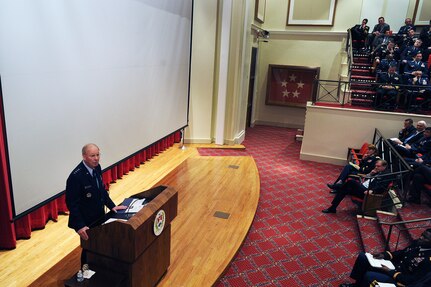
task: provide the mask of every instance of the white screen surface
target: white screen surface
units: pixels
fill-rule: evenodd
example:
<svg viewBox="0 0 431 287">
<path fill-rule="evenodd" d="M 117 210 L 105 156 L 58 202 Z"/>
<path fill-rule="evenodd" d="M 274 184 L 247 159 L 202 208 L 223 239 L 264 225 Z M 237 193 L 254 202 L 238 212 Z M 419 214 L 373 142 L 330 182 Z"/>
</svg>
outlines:
<svg viewBox="0 0 431 287">
<path fill-rule="evenodd" d="M 64 190 L 66 178 L 81 159 L 81 147 L 88 142 L 94 142 L 101 148 L 101 168 L 109 166 L 181 128 L 187 126 L 192 0 L 36 0 L 0 0 L 0 71 L 11 181 L 14 203 L 15 215 L 19 215 Z"/>
</svg>

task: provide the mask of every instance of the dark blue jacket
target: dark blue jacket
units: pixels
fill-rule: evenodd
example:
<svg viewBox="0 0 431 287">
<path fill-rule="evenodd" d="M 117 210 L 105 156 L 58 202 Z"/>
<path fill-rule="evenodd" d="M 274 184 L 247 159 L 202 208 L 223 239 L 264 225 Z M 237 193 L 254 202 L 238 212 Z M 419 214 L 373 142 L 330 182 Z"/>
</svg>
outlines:
<svg viewBox="0 0 431 287">
<path fill-rule="evenodd" d="M 104 187 L 101 175 L 101 169 L 100 165 L 95 169 L 98 185 L 82 162 L 71 172 L 67 180 L 66 187 L 66 203 L 70 213 L 68 226 L 78 231 L 80 229 L 85 226 L 91 227 L 93 224 L 103 218 L 105 214 L 104 207 L 107 206 L 110 210 L 115 206 Z"/>
</svg>

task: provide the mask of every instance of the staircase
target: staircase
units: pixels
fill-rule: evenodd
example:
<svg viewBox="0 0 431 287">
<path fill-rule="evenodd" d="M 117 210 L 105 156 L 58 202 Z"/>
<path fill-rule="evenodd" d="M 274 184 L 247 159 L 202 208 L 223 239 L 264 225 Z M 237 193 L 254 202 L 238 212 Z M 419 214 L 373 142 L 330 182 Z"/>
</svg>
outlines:
<svg viewBox="0 0 431 287">
<path fill-rule="evenodd" d="M 423 201 L 422 205 L 408 203 L 403 207 L 392 212 L 381 211 L 377 211 L 376 218 L 357 216 L 357 221 L 364 251 L 372 253 L 378 253 L 384 251 L 389 229 L 389 225 L 380 224 L 383 222 L 387 223 L 413 220 L 423 218 L 431 217 L 430 199 Z M 391 233 L 389 241 L 389 250 L 393 251 L 405 248 L 421 235 L 424 230 L 431 227 L 431 221 L 418 222 L 398 225 L 398 227 L 394 226 Z"/>
<path fill-rule="evenodd" d="M 369 53 L 365 52 L 355 51 L 353 55 L 353 62 L 351 65 L 351 74 L 350 78 L 351 84 L 350 88 L 351 94 L 351 104 L 355 106 L 372 107 L 374 102 L 375 92 L 372 84 L 375 83 L 375 77 L 372 71 L 372 66 L 370 62 Z"/>
</svg>

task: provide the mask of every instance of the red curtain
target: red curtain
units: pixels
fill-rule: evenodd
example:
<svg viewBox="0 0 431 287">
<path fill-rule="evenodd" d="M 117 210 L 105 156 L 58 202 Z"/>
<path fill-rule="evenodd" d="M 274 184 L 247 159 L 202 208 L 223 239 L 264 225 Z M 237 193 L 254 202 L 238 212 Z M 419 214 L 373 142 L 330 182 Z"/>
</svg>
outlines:
<svg viewBox="0 0 431 287">
<path fill-rule="evenodd" d="M 16 247 L 16 241 L 15 232 L 12 222 L 11 224 L 12 214 L 12 210 L 10 194 L 9 183 L 8 169 L 7 167 L 5 139 L 4 137 L 5 133 L 4 117 L 1 113 L 0 122 L 0 188 L 0 248 L 11 249 Z M 3 113 L 3 104 L 1 99 L 0 102 L 0 112 Z"/>
<path fill-rule="evenodd" d="M 30 239 L 32 230 L 44 228 L 48 220 L 57 221 L 58 215 L 67 212 L 67 209 L 64 195 L 50 202 L 27 215 L 13 222 L 12 221 L 12 209 L 9 188 L 9 179 L 6 158 L 6 152 L 4 134 L 4 124 L 3 117 L 0 126 L 0 206 L 0 249 L 11 249 L 16 248 L 16 239 Z M 159 141 L 151 146 L 104 172 L 102 178 L 107 189 L 109 189 L 109 185 L 137 167 L 142 163 L 170 147 L 176 142 L 179 142 L 181 138 L 181 132 L 177 132 Z M 3 110 L 1 106 L 0 110 Z"/>
</svg>

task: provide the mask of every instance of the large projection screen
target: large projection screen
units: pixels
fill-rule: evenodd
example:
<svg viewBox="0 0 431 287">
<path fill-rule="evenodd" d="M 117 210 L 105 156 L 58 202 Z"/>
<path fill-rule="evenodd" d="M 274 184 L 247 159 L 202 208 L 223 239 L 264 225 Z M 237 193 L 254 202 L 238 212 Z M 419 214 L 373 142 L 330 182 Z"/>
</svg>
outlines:
<svg viewBox="0 0 431 287">
<path fill-rule="evenodd" d="M 33 208 L 64 191 L 66 178 L 81 159 L 81 147 L 90 141 L 98 144 L 101 150 L 101 166 L 105 168 L 116 163 L 172 133 L 188 125 L 188 105 L 192 15 L 193 0 L 0 0 L 0 72 L 13 205 L 15 217 L 24 214 Z"/>
</svg>

